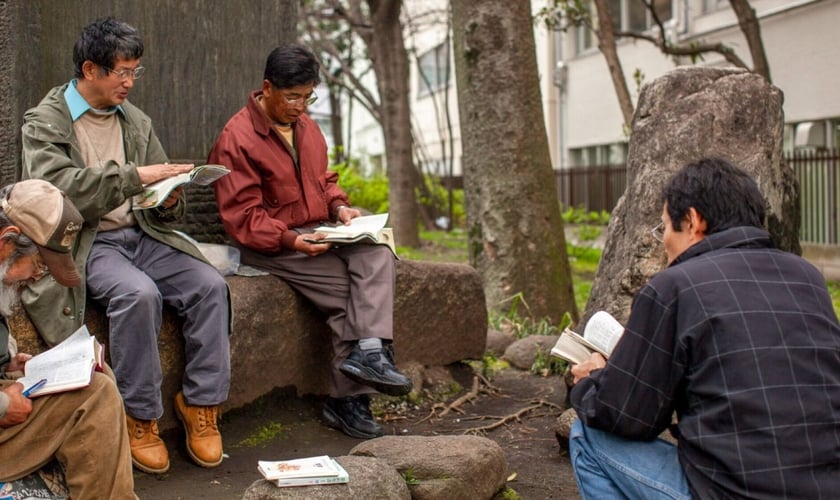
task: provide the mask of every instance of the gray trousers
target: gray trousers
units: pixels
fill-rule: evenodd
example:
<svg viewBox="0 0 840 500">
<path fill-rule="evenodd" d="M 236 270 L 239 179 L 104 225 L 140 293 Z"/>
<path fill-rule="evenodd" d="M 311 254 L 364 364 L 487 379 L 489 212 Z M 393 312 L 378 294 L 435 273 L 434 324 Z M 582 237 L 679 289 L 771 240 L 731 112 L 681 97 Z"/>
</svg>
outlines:
<svg viewBox="0 0 840 500">
<path fill-rule="evenodd" d="M 266 255 L 241 247 L 241 262 L 281 278 L 310 301 L 327 316 L 327 323 L 332 331 L 333 358 L 331 364 L 330 397 L 341 397 L 375 392 L 370 387 L 354 382 L 337 370 L 341 363 L 349 354 L 359 339 L 368 338 L 393 339 L 393 311 L 396 269 L 394 256 L 387 246 L 359 244 L 336 247 L 325 253 L 312 257 L 296 251 L 286 250 L 276 255 Z"/>
<path fill-rule="evenodd" d="M 227 399 L 230 382 L 230 357 L 229 336 L 230 316 L 228 288 L 223 278 L 212 266 L 150 237 L 137 227 L 102 232 L 97 235 L 87 262 L 87 285 L 91 298 L 105 306 L 110 325 L 109 344 L 112 367 L 128 414 L 139 419 L 158 419 L 163 413 L 161 390 L 162 374 L 158 344 L 163 304 L 172 306 L 182 320 L 186 359 L 182 388 L 186 402 L 191 405 L 208 406 L 220 404 Z"/>
</svg>

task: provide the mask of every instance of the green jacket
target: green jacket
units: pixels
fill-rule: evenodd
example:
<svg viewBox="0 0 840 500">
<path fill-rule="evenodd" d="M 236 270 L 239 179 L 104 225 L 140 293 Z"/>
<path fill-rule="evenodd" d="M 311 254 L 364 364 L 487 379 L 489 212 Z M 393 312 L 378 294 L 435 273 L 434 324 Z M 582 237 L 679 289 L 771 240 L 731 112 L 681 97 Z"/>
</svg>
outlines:
<svg viewBox="0 0 840 500">
<path fill-rule="evenodd" d="M 65 288 L 51 278 L 40 280 L 30 285 L 23 291 L 22 302 L 29 317 L 46 342 L 52 346 L 72 334 L 83 323 L 86 300 L 85 265 L 95 237 L 100 218 L 143 189 L 136 167 L 167 162 L 168 159 L 152 127 L 151 119 L 137 107 L 126 101 L 122 106 L 126 116 L 120 115 L 127 164 L 121 165 L 111 160 L 102 168 L 86 168 L 72 124 L 71 115 L 64 98 L 64 92 L 68 83 L 51 90 L 39 104 L 25 113 L 22 131 L 22 179 L 37 178 L 47 180 L 66 193 L 86 221 L 75 244 L 74 258 L 82 279 L 82 285 L 72 289 Z M 175 231 L 169 224 L 182 216 L 187 208 L 183 194 L 182 199 L 169 210 L 155 209 L 134 211 L 134 215 L 141 229 L 151 237 L 206 262 L 200 251 L 180 233 Z"/>
</svg>

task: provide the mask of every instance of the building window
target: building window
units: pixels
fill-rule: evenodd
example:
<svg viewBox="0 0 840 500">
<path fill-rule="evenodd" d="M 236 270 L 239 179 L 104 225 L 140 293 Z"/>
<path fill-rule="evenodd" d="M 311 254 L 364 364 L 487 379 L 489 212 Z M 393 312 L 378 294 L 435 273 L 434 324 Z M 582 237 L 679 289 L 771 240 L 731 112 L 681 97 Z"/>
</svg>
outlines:
<svg viewBox="0 0 840 500">
<path fill-rule="evenodd" d="M 452 71 L 449 65 L 449 52 L 447 44 L 441 44 L 433 49 L 428 51 L 419 57 L 418 64 L 418 97 L 426 96 L 438 90 L 446 87 L 449 83 Z"/>
<path fill-rule="evenodd" d="M 641 32 L 646 31 L 656 26 L 653 16 L 642 0 L 608 0 L 608 4 L 613 20 L 613 26 L 616 31 L 628 31 Z M 587 26 L 577 26 L 575 30 L 576 42 L 576 54 L 580 54 L 597 46 L 597 38 Z M 673 7 L 672 0 L 652 0 L 653 8 L 663 25 L 673 19 Z M 598 25 L 597 16 L 591 0 L 586 0 L 582 7 L 591 15 L 593 27 Z"/>
<path fill-rule="evenodd" d="M 729 8 L 730 4 L 728 0 L 702 0 L 702 13 L 707 14 L 712 13 L 725 8 Z"/>
<path fill-rule="evenodd" d="M 628 146 L 625 141 L 616 143 L 575 148 L 570 149 L 571 166 L 576 167 L 582 167 L 616 165 L 625 165 L 627 158 L 627 152 Z"/>
</svg>

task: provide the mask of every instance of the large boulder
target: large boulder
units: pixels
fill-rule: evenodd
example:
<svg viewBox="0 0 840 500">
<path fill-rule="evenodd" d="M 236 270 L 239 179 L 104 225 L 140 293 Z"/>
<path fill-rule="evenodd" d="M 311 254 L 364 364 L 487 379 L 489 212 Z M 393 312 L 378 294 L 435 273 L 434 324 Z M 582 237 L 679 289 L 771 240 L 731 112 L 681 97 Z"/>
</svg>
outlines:
<svg viewBox="0 0 840 500">
<path fill-rule="evenodd" d="M 662 244 L 651 235 L 650 230 L 659 223 L 662 207 L 658 202 L 660 190 L 669 176 L 688 163 L 706 157 L 721 157 L 744 169 L 754 177 L 769 204 L 768 228 L 778 247 L 800 254 L 798 239 L 799 215 L 796 181 L 793 170 L 782 159 L 783 116 L 781 91 L 756 74 L 733 68 L 685 67 L 676 69 L 644 85 L 632 123 L 627 164 L 627 189 L 612 213 L 606 243 L 582 320 L 582 324 L 598 310 L 607 310 L 623 323 L 627 320 L 632 298 L 645 282 L 666 264 Z"/>
<path fill-rule="evenodd" d="M 405 477 L 414 500 L 454 499 L 490 500 L 506 484 L 507 464 L 503 450 L 497 443 L 485 437 L 473 436 L 386 436 L 363 442 L 352 449 L 350 455 L 375 457 L 388 463 Z"/>
<path fill-rule="evenodd" d="M 224 410 L 241 407 L 278 387 L 292 388 L 296 394 L 326 394 L 328 390 L 328 367 L 331 354 L 330 332 L 322 314 L 281 280 L 272 276 L 230 276 L 225 279 L 230 287 L 233 316 L 231 340 L 231 362 L 232 378 L 229 398 L 223 406 Z M 397 264 L 394 322 L 396 364 L 446 365 L 466 359 L 481 359 L 486 343 L 487 315 L 481 279 L 476 271 L 468 265 L 400 260 Z M 159 426 L 164 430 L 178 426 L 171 404 L 181 385 L 184 363 L 183 339 L 180 334 L 181 323 L 171 310 L 166 308 L 158 342 L 164 375 L 163 389 L 165 412 Z M 40 353 L 45 346 L 24 314 L 17 314 L 9 324 L 22 352 Z M 108 344 L 107 319 L 101 306 L 89 302 L 86 313 L 86 325 L 102 344 Z"/>
</svg>

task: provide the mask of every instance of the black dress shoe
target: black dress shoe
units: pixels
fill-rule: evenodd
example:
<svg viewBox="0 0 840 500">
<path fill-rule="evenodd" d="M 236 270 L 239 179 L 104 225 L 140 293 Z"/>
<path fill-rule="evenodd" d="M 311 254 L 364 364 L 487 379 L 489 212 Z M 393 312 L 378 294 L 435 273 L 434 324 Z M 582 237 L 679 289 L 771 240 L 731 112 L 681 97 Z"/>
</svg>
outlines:
<svg viewBox="0 0 840 500">
<path fill-rule="evenodd" d="M 394 396 L 401 396 L 409 393 L 413 387 L 410 379 L 395 368 L 393 360 L 393 353 L 391 345 L 386 345 L 379 349 L 362 350 L 357 344 L 349 355 L 339 367 L 340 371 L 349 378 L 359 383 L 372 387 L 382 393 Z"/>
<path fill-rule="evenodd" d="M 369 398 L 365 395 L 359 396 L 350 396 L 342 398 L 328 398 L 324 406 L 323 415 L 328 425 L 338 429 L 352 437 L 363 439 L 371 439 L 384 435 L 384 429 L 375 422 L 369 408 Z"/>
</svg>

